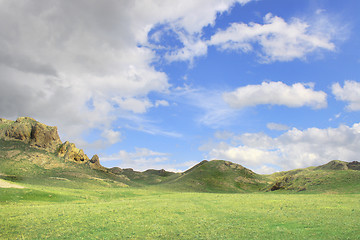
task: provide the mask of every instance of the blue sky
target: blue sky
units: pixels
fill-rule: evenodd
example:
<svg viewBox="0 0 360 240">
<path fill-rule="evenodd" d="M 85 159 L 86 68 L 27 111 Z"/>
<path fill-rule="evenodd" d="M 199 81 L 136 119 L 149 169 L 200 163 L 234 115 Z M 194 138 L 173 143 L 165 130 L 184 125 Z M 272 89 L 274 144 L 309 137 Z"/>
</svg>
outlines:
<svg viewBox="0 0 360 240">
<path fill-rule="evenodd" d="M 359 160 L 360 148 L 360 34 L 360 1 L 292 0 L 247 0 L 152 1 L 148 0 L 132 1 L 14 1 L 0 1 L 1 32 L 6 33 L 0 36 L 0 111 L 2 116 L 13 120 L 20 116 L 29 116 L 47 124 L 58 126 L 61 139 L 73 141 L 89 155 L 97 153 L 103 166 L 143 170 L 151 168 L 183 171 L 204 159 L 223 159 L 233 161 L 260 173 L 264 173 L 323 164 L 334 159 L 349 161 Z"/>
</svg>

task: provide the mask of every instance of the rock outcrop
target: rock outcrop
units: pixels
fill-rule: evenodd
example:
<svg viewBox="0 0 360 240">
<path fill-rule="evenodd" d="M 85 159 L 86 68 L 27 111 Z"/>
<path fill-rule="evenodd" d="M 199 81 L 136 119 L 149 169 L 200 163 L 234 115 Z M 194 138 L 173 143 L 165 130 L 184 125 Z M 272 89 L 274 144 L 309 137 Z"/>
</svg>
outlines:
<svg viewBox="0 0 360 240">
<path fill-rule="evenodd" d="M 75 145 L 74 143 L 71 143 L 67 141 L 61 145 L 58 149 L 57 151 L 57 155 L 65 159 L 65 161 L 69 161 L 79 163 L 83 163 L 87 164 L 93 168 L 103 168 L 100 164 L 98 155 L 94 155 L 91 159 L 86 155 L 82 149 L 78 149 Z"/>
<path fill-rule="evenodd" d="M 82 149 L 76 148 L 75 144 L 67 141 L 62 143 L 58 134 L 57 127 L 51 127 L 39 122 L 32 118 L 28 117 L 21 117 L 14 121 L 8 120 L 0 117 L 0 139 L 9 140 L 16 140 L 21 141 L 30 145 L 30 146 L 45 150 L 49 152 L 54 153 L 59 157 L 63 158 L 67 161 L 86 164 L 93 168 L 102 169 L 106 169 L 100 165 L 99 158 L 96 154 L 91 159 L 86 155 Z"/>
<path fill-rule="evenodd" d="M 12 121 L 4 119 L 0 120 L 1 129 L 0 138 L 7 140 L 17 140 L 22 141 L 29 144 L 34 147 L 44 149 L 50 152 L 55 152 L 59 145 L 63 144 L 62 143 L 58 134 L 56 127 L 51 127 L 41 123 L 31 118 L 27 117 L 19 117 L 16 121 Z"/>
</svg>

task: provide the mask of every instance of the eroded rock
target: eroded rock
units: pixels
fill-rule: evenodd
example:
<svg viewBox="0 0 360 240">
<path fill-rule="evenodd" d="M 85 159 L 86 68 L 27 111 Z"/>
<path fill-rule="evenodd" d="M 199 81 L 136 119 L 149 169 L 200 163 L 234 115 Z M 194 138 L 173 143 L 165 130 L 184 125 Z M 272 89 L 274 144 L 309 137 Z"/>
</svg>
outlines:
<svg viewBox="0 0 360 240">
<path fill-rule="evenodd" d="M 28 117 L 21 117 L 14 121 L 8 120 L 0 117 L 0 139 L 9 140 L 16 140 L 21 141 L 30 145 L 30 146 L 45 150 L 45 151 L 57 154 L 57 156 L 65 159 L 65 161 L 69 161 L 86 164 L 93 168 L 102 169 L 106 169 L 100 165 L 99 157 L 95 154 L 91 159 L 84 153 L 85 152 L 81 149 L 76 148 L 75 144 L 67 141 L 62 143 L 58 134 L 57 127 L 48 126 L 35 120 L 35 119 Z"/>
<path fill-rule="evenodd" d="M 58 146 L 62 144 L 59 136 L 56 127 L 51 127 L 36 121 L 35 119 L 27 117 L 19 117 L 16 121 L 12 121 L 4 119 L 1 119 L 0 123 L 2 127 L 2 133 L 0 133 L 0 137 L 1 137 L 7 140 L 19 140 L 23 142 L 27 143 L 35 147 L 44 149 L 50 152 L 55 152 Z"/>
<path fill-rule="evenodd" d="M 86 162 L 90 161 L 90 160 L 86 154 L 84 153 L 82 149 L 77 149 L 74 143 L 69 143 L 67 140 L 65 143 L 60 146 L 58 152 L 58 156 L 61 157 L 66 158 L 64 159 L 68 161 L 81 162 Z"/>
</svg>

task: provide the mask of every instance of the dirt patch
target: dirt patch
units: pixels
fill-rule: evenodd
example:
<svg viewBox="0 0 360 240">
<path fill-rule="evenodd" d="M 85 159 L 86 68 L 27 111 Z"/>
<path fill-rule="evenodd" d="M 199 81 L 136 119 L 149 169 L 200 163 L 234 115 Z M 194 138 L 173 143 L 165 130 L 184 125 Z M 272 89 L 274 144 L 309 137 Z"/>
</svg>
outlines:
<svg viewBox="0 0 360 240">
<path fill-rule="evenodd" d="M 2 179 L 0 179 L 0 188 L 23 188 L 25 187 L 12 183 L 11 183 Z"/>
</svg>

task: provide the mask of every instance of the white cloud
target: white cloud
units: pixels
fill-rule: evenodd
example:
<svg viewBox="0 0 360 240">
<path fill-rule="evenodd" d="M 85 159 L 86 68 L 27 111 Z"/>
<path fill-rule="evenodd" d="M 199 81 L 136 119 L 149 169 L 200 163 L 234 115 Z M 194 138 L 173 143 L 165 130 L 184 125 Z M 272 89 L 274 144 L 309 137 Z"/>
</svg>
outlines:
<svg viewBox="0 0 360 240">
<path fill-rule="evenodd" d="M 6 34 L 0 35 L 0 83 L 0 111 L 3 117 L 14 119 L 20 116 L 31 116 L 50 125 L 57 125 L 63 138 L 73 141 L 81 141 L 82 134 L 93 127 L 103 131 L 111 129 L 111 123 L 129 111 L 136 114 L 145 112 L 152 107 L 167 105 L 164 101 L 149 98 L 149 92 L 168 93 L 170 85 L 166 74 L 155 69 L 152 64 L 156 57 L 156 52 L 146 46 L 148 42 L 148 33 L 155 25 L 167 23 L 175 29 L 183 29 L 190 37 L 198 34 L 204 26 L 214 24 L 217 13 L 227 11 L 236 1 L 243 5 L 251 0 L 195 1 L 154 1 L 150 0 L 130 1 L 113 1 L 109 0 L 99 1 L 64 1 L 57 0 L 32 2 L 22 1 L 0 1 L 0 30 Z M 190 51 L 197 51 L 196 42 L 190 41 L 187 47 Z M 114 100 L 118 100 L 118 104 L 114 104 Z"/>
<path fill-rule="evenodd" d="M 225 30 L 218 31 L 216 34 L 212 36 L 209 45 L 214 45 L 224 50 L 239 50 L 245 52 L 254 51 L 254 45 L 258 44 L 262 47 L 260 54 L 264 62 L 283 61 L 289 61 L 298 58 L 302 59 L 308 54 L 316 50 L 321 49 L 333 51 L 335 49 L 335 45 L 331 41 L 333 36 L 328 34 L 331 29 L 324 30 L 320 28 L 314 29 L 307 23 L 296 18 L 292 19 L 289 23 L 283 19 L 269 13 L 264 18 L 264 24 L 252 23 L 248 24 L 242 23 L 233 23 L 230 27 Z M 329 23 L 327 27 L 333 27 Z"/>
<path fill-rule="evenodd" d="M 119 98 L 117 97 L 112 100 L 115 102 L 120 106 L 120 108 L 131 111 L 135 113 L 144 113 L 146 112 L 148 108 L 152 107 L 154 105 L 148 100 L 150 99 L 142 98 L 144 99 L 132 98 L 133 97 L 127 98 Z"/>
<path fill-rule="evenodd" d="M 360 122 L 351 126 L 342 125 L 337 128 L 320 129 L 318 128 L 310 128 L 302 131 L 294 128 L 276 138 L 273 138 L 263 133 L 247 133 L 239 136 L 235 136 L 236 140 L 229 144 L 222 141 L 216 145 L 211 145 L 207 150 L 207 158 L 212 159 L 226 159 L 243 165 L 252 169 L 257 169 L 258 172 L 268 172 L 265 168 L 272 168 L 280 170 L 287 170 L 296 168 L 300 168 L 324 164 L 332 160 L 352 161 L 357 160 L 360 153 L 359 144 L 360 146 Z M 205 151 L 205 148 L 201 150 Z"/>
<path fill-rule="evenodd" d="M 105 162 L 110 161 L 118 161 L 122 162 L 118 165 L 122 168 L 132 168 L 136 170 L 141 170 L 141 171 L 158 166 L 169 160 L 169 154 L 165 153 L 158 152 L 145 148 L 135 148 L 135 152 L 128 152 L 124 150 L 119 151 L 118 153 L 106 156 L 101 156 L 100 160 Z"/>
<path fill-rule="evenodd" d="M 332 92 L 335 96 L 337 100 L 345 101 L 348 102 L 347 109 L 350 111 L 356 111 L 360 110 L 360 82 L 352 81 L 345 81 L 344 85 L 342 88 L 339 83 L 336 83 L 332 85 Z"/>
<path fill-rule="evenodd" d="M 169 106 L 169 102 L 168 102 L 165 100 L 156 100 L 155 105 L 155 107 L 164 106 Z"/>
<path fill-rule="evenodd" d="M 248 85 L 244 87 L 241 87 L 232 92 L 227 92 L 223 94 L 224 101 L 234 108 L 238 109 L 250 106 L 254 106 L 262 104 L 283 105 L 290 107 L 296 107 L 309 106 L 315 109 L 323 108 L 327 106 L 326 93 L 313 90 L 313 86 L 309 84 L 296 83 L 290 86 L 287 85 L 281 82 L 264 82 L 260 85 Z"/>
<path fill-rule="evenodd" d="M 103 137 L 111 144 L 117 143 L 117 142 L 121 141 L 121 133 L 117 131 L 114 131 L 110 129 L 106 129 L 102 134 Z"/>
<path fill-rule="evenodd" d="M 290 128 L 286 125 L 277 123 L 268 123 L 267 126 L 268 129 L 273 130 L 282 131 L 287 130 Z"/>
<path fill-rule="evenodd" d="M 135 164 L 150 162 L 161 162 L 169 159 L 166 157 L 170 155 L 166 153 L 156 152 L 146 148 L 135 148 L 135 152 L 128 152 L 124 150 L 122 150 L 115 154 L 109 156 L 103 157 L 102 157 L 101 161 L 110 161 L 119 160 L 126 164 L 135 162 Z"/>
<path fill-rule="evenodd" d="M 202 56 L 207 54 L 207 44 L 203 41 L 199 39 L 196 37 L 186 36 L 182 36 L 180 39 L 184 46 L 183 48 L 172 51 L 166 54 L 165 57 L 167 60 L 171 62 L 176 61 L 188 61 L 192 64 L 195 57 Z"/>
<path fill-rule="evenodd" d="M 177 172 L 182 172 L 199 163 L 197 161 L 175 162 L 170 159 L 171 154 L 153 151 L 153 150 L 146 148 L 135 148 L 136 151 L 130 152 L 123 150 L 111 155 L 100 155 L 100 160 L 102 164 L 107 165 L 108 162 L 111 162 L 112 164 L 116 163 L 118 167 L 123 168 L 131 168 L 137 171 L 144 171 L 150 169 L 164 169 L 168 171 Z"/>
</svg>

